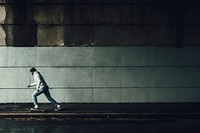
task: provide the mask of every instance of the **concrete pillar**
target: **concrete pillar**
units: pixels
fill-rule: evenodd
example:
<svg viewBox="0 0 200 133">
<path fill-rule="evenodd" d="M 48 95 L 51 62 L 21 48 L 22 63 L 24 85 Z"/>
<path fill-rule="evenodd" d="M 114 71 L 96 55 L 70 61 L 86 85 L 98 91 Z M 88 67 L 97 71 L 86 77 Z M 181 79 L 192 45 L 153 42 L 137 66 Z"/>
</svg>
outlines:
<svg viewBox="0 0 200 133">
<path fill-rule="evenodd" d="M 4 30 L 2 26 L 0 24 L 0 45 L 5 45 L 6 43 L 5 39 L 6 37 L 5 31 Z"/>
<path fill-rule="evenodd" d="M 5 45 L 6 43 L 5 38 L 6 40 L 6 34 L 2 26 L 3 25 L 0 25 L 0 45 Z M 6 17 L 6 13 L 5 6 L 1 5 L 0 6 L 0 15 L 1 13 L 0 18 L 0 24 L 3 24 L 4 24 L 4 21 Z"/>
</svg>

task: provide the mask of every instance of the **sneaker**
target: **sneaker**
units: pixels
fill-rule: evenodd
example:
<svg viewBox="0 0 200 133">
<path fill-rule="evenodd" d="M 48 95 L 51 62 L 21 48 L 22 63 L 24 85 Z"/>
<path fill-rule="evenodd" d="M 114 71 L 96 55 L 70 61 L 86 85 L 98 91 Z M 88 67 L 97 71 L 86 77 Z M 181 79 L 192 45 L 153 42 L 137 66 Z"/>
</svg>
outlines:
<svg viewBox="0 0 200 133">
<path fill-rule="evenodd" d="M 61 105 L 58 104 L 56 107 L 55 111 L 57 111 L 61 110 Z"/>
<path fill-rule="evenodd" d="M 31 110 L 38 110 L 39 108 L 38 104 L 37 106 L 36 104 L 33 109 L 32 107 Z"/>
</svg>

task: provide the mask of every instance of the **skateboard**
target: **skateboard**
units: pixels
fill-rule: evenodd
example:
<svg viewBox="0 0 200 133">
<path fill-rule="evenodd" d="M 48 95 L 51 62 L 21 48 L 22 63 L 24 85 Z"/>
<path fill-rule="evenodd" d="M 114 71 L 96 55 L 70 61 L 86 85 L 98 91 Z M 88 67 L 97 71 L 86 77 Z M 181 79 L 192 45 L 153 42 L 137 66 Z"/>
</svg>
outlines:
<svg viewBox="0 0 200 133">
<path fill-rule="evenodd" d="M 43 113 L 47 111 L 48 112 L 46 109 L 39 109 L 41 108 L 37 109 L 31 108 L 26 108 L 26 110 L 28 110 L 30 112 L 34 112 Z M 54 109 L 55 113 L 56 112 L 62 109 L 60 108 L 58 109 Z"/>
<path fill-rule="evenodd" d="M 30 108 L 26 108 L 26 110 L 30 111 L 28 112 L 33 112 L 44 113 L 45 111 L 45 109 L 38 109 Z"/>
</svg>

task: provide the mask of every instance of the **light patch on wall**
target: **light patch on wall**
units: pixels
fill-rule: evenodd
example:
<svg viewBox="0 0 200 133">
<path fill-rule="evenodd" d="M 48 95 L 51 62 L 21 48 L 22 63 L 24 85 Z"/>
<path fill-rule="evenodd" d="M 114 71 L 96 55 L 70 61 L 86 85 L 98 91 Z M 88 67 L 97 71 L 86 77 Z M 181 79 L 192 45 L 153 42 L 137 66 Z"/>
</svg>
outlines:
<svg viewBox="0 0 200 133">
<path fill-rule="evenodd" d="M 5 6 L 1 5 L 0 6 L 0 15 L 1 13 L 0 18 L 0 24 L 2 24 L 3 24 L 6 17 L 6 13 Z M 6 36 L 6 34 L 2 26 L 0 25 L 0 45 L 5 45 L 6 41 L 5 42 Z"/>
<path fill-rule="evenodd" d="M 41 25 L 43 26 L 38 26 L 37 35 L 37 45 L 40 46 L 64 46 L 61 44 L 64 44 L 64 26 L 45 26 Z"/>
<path fill-rule="evenodd" d="M 62 44 L 59 44 L 59 46 L 64 46 L 64 43 L 60 43 Z"/>
<path fill-rule="evenodd" d="M 6 41 L 5 42 L 6 36 L 6 34 L 2 26 L 0 24 L 0 45 L 5 45 Z"/>
<path fill-rule="evenodd" d="M 5 6 L 1 5 L 0 6 L 0 15 L 1 13 L 0 18 L 0 23 L 3 24 L 6 17 L 6 13 Z"/>
</svg>

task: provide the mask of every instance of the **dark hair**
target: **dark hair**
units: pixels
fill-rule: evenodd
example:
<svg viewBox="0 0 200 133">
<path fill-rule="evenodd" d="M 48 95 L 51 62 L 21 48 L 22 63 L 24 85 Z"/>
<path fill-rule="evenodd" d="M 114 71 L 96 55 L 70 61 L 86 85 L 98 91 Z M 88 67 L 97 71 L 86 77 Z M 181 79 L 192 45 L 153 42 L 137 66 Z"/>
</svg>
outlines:
<svg viewBox="0 0 200 133">
<path fill-rule="evenodd" d="M 33 66 L 30 70 L 30 72 L 32 72 L 36 71 L 36 70 Z"/>
</svg>

